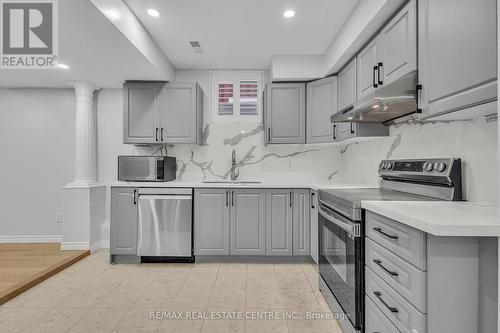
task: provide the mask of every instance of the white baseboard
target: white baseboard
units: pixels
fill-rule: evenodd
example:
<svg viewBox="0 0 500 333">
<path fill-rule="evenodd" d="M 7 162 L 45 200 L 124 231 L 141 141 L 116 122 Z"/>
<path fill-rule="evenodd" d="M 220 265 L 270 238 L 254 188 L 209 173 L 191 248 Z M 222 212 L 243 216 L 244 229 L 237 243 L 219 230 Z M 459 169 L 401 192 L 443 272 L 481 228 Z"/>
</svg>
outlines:
<svg viewBox="0 0 500 333">
<path fill-rule="evenodd" d="M 0 236 L 0 243 L 61 243 L 62 239 L 62 235 L 37 235 L 31 236 Z"/>
<path fill-rule="evenodd" d="M 90 248 L 89 243 L 87 242 L 61 242 L 61 250 L 89 250 Z"/>
</svg>

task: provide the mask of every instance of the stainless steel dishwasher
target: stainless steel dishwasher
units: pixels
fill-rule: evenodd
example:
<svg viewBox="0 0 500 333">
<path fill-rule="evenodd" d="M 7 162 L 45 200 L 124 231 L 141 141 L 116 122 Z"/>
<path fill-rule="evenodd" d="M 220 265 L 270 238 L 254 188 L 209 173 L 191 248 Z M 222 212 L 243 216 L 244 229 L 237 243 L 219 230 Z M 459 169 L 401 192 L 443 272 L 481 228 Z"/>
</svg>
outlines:
<svg viewBox="0 0 500 333">
<path fill-rule="evenodd" d="M 194 260 L 192 243 L 193 227 L 193 198 L 192 189 L 180 188 L 139 188 L 138 207 L 138 236 L 137 255 L 141 257 L 141 262 L 150 261 L 179 261 L 179 260 L 192 262 Z"/>
</svg>

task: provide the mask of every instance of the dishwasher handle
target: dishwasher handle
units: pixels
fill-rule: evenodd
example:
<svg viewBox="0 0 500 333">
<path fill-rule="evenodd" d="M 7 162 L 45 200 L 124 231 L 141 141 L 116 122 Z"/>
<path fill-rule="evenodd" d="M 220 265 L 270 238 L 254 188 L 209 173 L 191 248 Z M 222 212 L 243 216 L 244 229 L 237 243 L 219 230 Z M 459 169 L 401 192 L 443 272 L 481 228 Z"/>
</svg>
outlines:
<svg viewBox="0 0 500 333">
<path fill-rule="evenodd" d="M 161 194 L 157 195 L 153 194 L 140 194 L 139 196 L 139 200 L 142 199 L 150 200 L 151 199 L 170 200 L 192 200 L 192 196 L 184 195 L 165 195 Z"/>
</svg>

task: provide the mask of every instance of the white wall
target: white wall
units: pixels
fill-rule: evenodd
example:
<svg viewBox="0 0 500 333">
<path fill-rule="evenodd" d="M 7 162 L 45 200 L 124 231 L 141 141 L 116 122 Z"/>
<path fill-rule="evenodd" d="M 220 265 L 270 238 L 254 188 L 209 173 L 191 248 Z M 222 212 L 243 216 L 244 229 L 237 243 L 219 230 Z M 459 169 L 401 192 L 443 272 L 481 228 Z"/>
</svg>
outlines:
<svg viewBox="0 0 500 333">
<path fill-rule="evenodd" d="M 61 212 L 61 187 L 70 182 L 73 170 L 74 120 L 75 101 L 73 89 L 0 89 L 0 141 L 2 145 L 0 168 L 0 183 L 2 187 L 0 193 L 0 239 L 6 236 L 30 236 L 61 235 L 61 225 L 55 222 L 55 212 Z"/>
</svg>

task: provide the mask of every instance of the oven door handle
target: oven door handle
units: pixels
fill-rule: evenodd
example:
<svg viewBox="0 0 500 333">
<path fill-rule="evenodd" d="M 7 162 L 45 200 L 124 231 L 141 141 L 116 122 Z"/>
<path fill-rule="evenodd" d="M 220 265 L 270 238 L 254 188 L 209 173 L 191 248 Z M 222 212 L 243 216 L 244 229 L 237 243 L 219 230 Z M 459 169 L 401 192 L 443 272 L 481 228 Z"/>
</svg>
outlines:
<svg viewBox="0 0 500 333">
<path fill-rule="evenodd" d="M 321 208 L 325 207 L 321 203 L 318 207 L 318 213 L 321 215 L 330 222 L 336 225 L 351 235 L 355 237 L 359 237 L 360 235 L 359 226 L 355 225 L 351 225 L 347 223 L 341 221 Z"/>
</svg>

